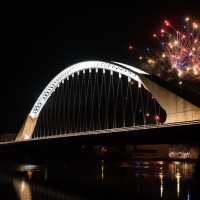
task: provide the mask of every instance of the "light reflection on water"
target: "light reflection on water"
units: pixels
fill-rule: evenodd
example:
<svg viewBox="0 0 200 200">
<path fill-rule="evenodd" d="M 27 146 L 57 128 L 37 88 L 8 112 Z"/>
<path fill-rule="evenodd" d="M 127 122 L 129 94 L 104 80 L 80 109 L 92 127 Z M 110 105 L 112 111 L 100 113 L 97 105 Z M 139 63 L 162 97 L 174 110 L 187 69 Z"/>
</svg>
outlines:
<svg viewBox="0 0 200 200">
<path fill-rule="evenodd" d="M 17 179 L 13 179 L 13 183 L 17 196 L 18 194 L 18 199 L 23 200 L 32 200 L 30 186 L 28 182 L 22 179 L 22 180 Z"/>
<path fill-rule="evenodd" d="M 104 160 L 102 160 L 101 167 L 101 177 L 103 181 L 104 178 Z"/>
<path fill-rule="evenodd" d="M 112 198 L 114 194 L 116 198 L 118 193 L 123 196 L 123 200 L 129 197 L 122 194 L 132 195 L 132 198 L 139 199 L 143 199 L 147 197 L 150 199 L 183 199 L 192 200 L 199 199 L 199 195 L 195 189 L 195 183 L 192 176 L 194 163 L 180 162 L 147 161 L 126 162 L 115 164 L 107 163 L 102 160 L 101 162 L 95 162 L 91 163 L 83 162 L 70 162 L 51 164 L 53 163 L 46 163 L 43 165 L 16 165 L 14 171 L 23 173 L 15 176 L 9 176 L 7 177 L 0 172 L 0 182 L 8 182 L 10 179 L 17 195 L 17 199 L 21 200 L 70 199 L 99 199 Z M 110 191 L 110 194 L 107 193 L 102 196 L 104 192 L 99 192 L 99 195 L 93 193 L 92 189 L 103 191 Z M 81 193 L 75 191 L 70 192 L 69 185 L 72 187 L 70 188 L 77 187 L 77 191 L 82 187 Z M 0 171 L 3 166 L 1 162 Z M 116 194 L 113 193 L 114 190 Z"/>
</svg>

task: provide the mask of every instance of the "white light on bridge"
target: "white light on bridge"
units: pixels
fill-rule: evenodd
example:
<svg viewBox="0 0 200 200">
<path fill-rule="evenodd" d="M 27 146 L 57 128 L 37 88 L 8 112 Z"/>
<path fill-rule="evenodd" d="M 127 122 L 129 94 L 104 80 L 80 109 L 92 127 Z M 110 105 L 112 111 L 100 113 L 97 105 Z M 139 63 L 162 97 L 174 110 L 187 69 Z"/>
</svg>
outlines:
<svg viewBox="0 0 200 200">
<path fill-rule="evenodd" d="M 24 139 L 27 140 L 29 139 L 29 136 L 27 135 L 26 134 Z"/>
</svg>

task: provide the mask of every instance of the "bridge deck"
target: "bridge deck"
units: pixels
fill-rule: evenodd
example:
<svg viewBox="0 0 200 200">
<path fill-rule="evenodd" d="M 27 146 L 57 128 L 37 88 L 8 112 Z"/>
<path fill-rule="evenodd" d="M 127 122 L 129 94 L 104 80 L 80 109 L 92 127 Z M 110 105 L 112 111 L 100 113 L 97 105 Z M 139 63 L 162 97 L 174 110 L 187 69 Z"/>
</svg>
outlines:
<svg viewBox="0 0 200 200">
<path fill-rule="evenodd" d="M 173 123 L 160 124 L 156 124 L 142 125 L 129 127 L 115 128 L 111 129 L 99 130 L 83 132 L 74 133 L 55 135 L 51 136 L 47 136 L 35 138 L 30 139 L 21 141 L 3 142 L 0 143 L 0 145 L 4 145 L 28 142 L 42 140 L 54 139 L 59 138 L 63 138 L 80 136 L 99 135 L 107 133 L 116 133 L 129 132 L 133 133 L 136 131 L 154 129 L 160 129 L 176 127 L 182 127 L 194 125 L 200 125 L 200 120 L 195 120 L 193 121 L 189 121 Z"/>
</svg>

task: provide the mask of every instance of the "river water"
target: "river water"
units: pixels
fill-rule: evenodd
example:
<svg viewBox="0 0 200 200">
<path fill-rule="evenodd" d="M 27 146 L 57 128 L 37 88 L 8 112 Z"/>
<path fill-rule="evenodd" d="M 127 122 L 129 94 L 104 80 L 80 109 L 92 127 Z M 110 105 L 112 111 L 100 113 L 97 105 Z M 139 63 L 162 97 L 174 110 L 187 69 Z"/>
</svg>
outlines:
<svg viewBox="0 0 200 200">
<path fill-rule="evenodd" d="M 173 200 L 173 199 L 196 200 L 200 200 L 199 187 L 194 180 L 192 175 L 195 162 L 151 161 L 116 162 L 114 163 L 108 162 L 101 160 L 103 161 L 58 161 L 52 162 L 46 161 L 39 163 L 24 163 L 0 162 L 0 200 L 52 200 L 63 199 L 67 200 L 106 199 L 149 199 L 147 200 L 160 199 Z"/>
</svg>

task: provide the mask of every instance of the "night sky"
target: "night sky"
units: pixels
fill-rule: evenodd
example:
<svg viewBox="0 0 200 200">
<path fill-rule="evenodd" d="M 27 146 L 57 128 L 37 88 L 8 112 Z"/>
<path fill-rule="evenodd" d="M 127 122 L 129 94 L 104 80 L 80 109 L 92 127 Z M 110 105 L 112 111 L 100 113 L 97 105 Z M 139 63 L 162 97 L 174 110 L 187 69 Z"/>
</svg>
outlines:
<svg viewBox="0 0 200 200">
<path fill-rule="evenodd" d="M 54 76 L 69 65 L 88 60 L 117 61 L 132 65 L 138 60 L 138 51 L 129 49 L 130 44 L 134 48 L 144 50 L 148 47 L 155 49 L 159 47 L 159 43 L 151 36 L 159 31 L 164 25 L 163 20 L 169 20 L 176 28 L 182 28 L 185 17 L 189 17 L 200 23 L 199 2 L 191 3 L 193 1 L 184 1 L 185 3 L 178 1 L 170 2 L 172 1 L 132 1 L 132 3 L 117 3 L 117 1 L 110 3 L 103 1 L 53 1 L 27 1 L 26 3 L 17 1 L 1 1 L 1 25 L 1 40 L 0 79 L 1 83 L 0 126 L 0 133 L 9 133 L 18 132 L 24 121 L 41 92 Z"/>
</svg>

